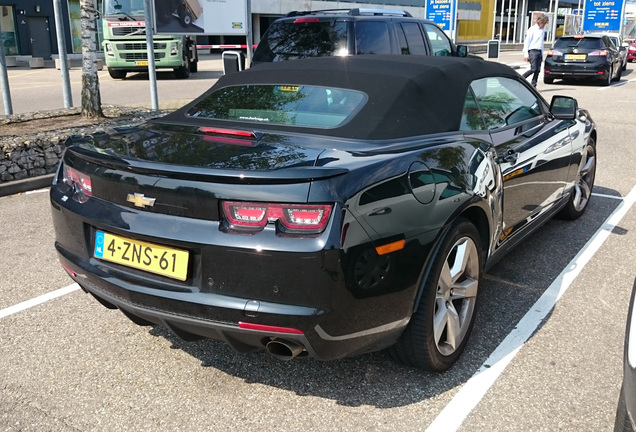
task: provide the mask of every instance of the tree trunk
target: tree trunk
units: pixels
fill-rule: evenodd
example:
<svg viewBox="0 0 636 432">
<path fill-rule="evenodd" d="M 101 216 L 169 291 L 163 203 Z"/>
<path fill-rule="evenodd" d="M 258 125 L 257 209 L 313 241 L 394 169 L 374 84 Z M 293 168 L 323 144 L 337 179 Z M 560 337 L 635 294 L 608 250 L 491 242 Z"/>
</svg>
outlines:
<svg viewBox="0 0 636 432">
<path fill-rule="evenodd" d="M 97 59 L 96 55 L 97 43 L 97 31 L 96 27 L 97 5 L 97 0 L 80 0 L 81 22 L 82 52 L 82 82 L 81 105 L 81 113 L 84 118 L 90 118 L 103 117 L 97 69 Z"/>
</svg>

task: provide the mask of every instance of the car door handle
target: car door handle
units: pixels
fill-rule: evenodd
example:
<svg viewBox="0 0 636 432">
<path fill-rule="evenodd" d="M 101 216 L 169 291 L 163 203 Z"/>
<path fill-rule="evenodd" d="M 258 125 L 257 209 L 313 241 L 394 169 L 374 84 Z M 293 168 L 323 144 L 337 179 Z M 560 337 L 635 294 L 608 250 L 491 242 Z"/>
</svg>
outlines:
<svg viewBox="0 0 636 432">
<path fill-rule="evenodd" d="M 370 216 L 376 216 L 390 214 L 392 211 L 390 207 L 382 207 L 384 208 L 377 209 L 373 211 L 368 214 Z"/>
</svg>

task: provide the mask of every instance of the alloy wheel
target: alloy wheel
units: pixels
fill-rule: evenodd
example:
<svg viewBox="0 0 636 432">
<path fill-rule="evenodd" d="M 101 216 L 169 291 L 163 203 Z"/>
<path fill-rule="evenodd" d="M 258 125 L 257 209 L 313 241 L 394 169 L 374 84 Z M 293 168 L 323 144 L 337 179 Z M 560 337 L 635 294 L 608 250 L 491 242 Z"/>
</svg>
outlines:
<svg viewBox="0 0 636 432">
<path fill-rule="evenodd" d="M 596 155 L 593 147 L 588 145 L 586 151 L 583 156 L 584 157 L 583 166 L 579 172 L 577 181 L 574 190 L 574 197 L 572 203 L 575 210 L 580 211 L 585 208 L 590 198 L 594 182 L 596 163 Z"/>
<path fill-rule="evenodd" d="M 475 308 L 477 295 L 480 269 L 479 256 L 476 245 L 470 237 L 462 237 L 454 244 L 445 260 L 438 282 L 433 317 L 433 330 L 435 343 L 440 353 L 447 356 L 452 354 L 460 345 L 467 335 Z"/>
</svg>

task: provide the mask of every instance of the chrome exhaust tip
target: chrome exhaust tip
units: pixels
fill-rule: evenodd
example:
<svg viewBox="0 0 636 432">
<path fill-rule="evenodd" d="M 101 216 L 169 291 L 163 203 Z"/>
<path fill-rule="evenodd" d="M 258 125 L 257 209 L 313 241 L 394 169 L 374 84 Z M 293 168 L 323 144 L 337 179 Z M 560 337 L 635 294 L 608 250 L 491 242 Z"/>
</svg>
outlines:
<svg viewBox="0 0 636 432">
<path fill-rule="evenodd" d="M 301 354 L 304 350 L 303 346 L 294 342 L 278 339 L 274 339 L 266 344 L 266 349 L 268 353 L 279 360 L 288 361 Z"/>
</svg>

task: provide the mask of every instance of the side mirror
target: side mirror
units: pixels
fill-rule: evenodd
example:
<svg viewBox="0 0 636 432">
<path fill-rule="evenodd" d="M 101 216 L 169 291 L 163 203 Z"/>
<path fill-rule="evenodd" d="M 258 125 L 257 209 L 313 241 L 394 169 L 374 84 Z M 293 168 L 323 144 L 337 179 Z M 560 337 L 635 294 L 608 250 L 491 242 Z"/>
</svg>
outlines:
<svg viewBox="0 0 636 432">
<path fill-rule="evenodd" d="M 457 56 L 460 57 L 467 57 L 468 55 L 468 46 L 464 45 L 459 45 L 455 48 L 457 48 Z"/>
<path fill-rule="evenodd" d="M 578 105 L 577 100 L 571 97 L 555 95 L 551 100 L 550 109 L 551 114 L 557 119 L 568 120 L 575 120 L 578 110 Z"/>
</svg>

